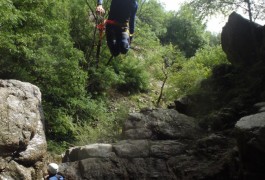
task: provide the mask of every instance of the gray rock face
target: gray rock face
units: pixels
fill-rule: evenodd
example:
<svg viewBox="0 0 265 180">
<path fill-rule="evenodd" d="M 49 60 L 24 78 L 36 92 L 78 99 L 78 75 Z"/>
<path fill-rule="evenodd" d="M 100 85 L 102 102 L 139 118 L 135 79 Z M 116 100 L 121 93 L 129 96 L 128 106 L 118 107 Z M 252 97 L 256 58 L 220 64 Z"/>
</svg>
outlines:
<svg viewBox="0 0 265 180">
<path fill-rule="evenodd" d="M 253 131 L 257 132 L 264 128 L 265 128 L 265 112 L 262 112 L 260 113 L 248 116 L 242 118 L 236 123 L 236 127 L 241 130 L 243 131 L 244 130 L 250 132 L 248 131 Z"/>
<path fill-rule="evenodd" d="M 251 23 L 240 15 L 234 12 L 229 17 L 228 21 L 224 27 L 221 36 L 222 47 L 224 51 L 227 55 L 228 60 L 236 67 L 248 67 L 256 62 L 260 59 L 262 54 L 260 50 L 264 48 L 263 42 L 264 40 L 264 36 L 262 32 L 262 28 L 259 24 Z"/>
<path fill-rule="evenodd" d="M 0 179 L 23 179 L 27 180 L 36 179 L 42 179 L 43 158 L 46 153 L 46 141 L 43 126 L 43 118 L 41 106 L 41 94 L 38 88 L 33 85 L 14 80 L 0 80 L 0 152 L 0 169 L 3 170 L 0 174 Z"/>
<path fill-rule="evenodd" d="M 237 138 L 240 156 L 241 156 L 243 166 L 243 170 L 244 170 L 246 175 L 244 175 L 248 178 L 264 179 L 265 177 L 264 171 L 265 167 L 265 112 L 260 112 L 262 113 L 259 113 L 244 117 L 239 120 L 236 125 L 237 133 Z"/>
<path fill-rule="evenodd" d="M 63 159 L 63 163 L 60 167 L 60 171 L 70 180 L 96 179 L 98 180 L 113 179 L 117 180 L 132 179 L 195 179 L 198 177 L 213 179 L 221 174 L 225 167 L 229 166 L 229 162 L 224 159 L 226 153 L 229 154 L 224 149 L 229 147 L 229 141 L 225 138 L 218 135 L 203 136 L 196 123 L 196 119 L 181 114 L 174 110 L 158 109 L 146 110 L 139 113 L 132 113 L 126 121 L 124 126 L 123 133 L 125 139 L 113 144 L 96 144 L 72 148 L 67 151 Z M 201 161 L 206 157 L 210 161 Z M 197 158 L 197 154 L 200 154 L 200 158 Z M 214 164 L 219 161 L 222 162 Z"/>
<path fill-rule="evenodd" d="M 131 114 L 127 121 L 125 123 L 123 132 L 124 138 L 129 139 L 161 139 L 159 140 L 168 139 L 192 139 L 197 138 L 196 136 L 199 131 L 194 119 L 183 114 L 181 114 L 176 111 L 172 109 L 158 109 L 154 111 L 143 111 L 145 112 Z"/>
<path fill-rule="evenodd" d="M 68 162 L 72 162 L 84 159 L 91 158 L 106 158 L 111 156 L 112 154 L 112 145 L 110 144 L 90 144 L 92 145 L 88 145 L 79 147 L 70 148 L 70 149 L 66 151 L 63 161 Z"/>
<path fill-rule="evenodd" d="M 257 103 L 253 106 L 256 108 L 257 108 L 259 112 L 265 112 L 265 102 L 261 102 Z"/>
</svg>

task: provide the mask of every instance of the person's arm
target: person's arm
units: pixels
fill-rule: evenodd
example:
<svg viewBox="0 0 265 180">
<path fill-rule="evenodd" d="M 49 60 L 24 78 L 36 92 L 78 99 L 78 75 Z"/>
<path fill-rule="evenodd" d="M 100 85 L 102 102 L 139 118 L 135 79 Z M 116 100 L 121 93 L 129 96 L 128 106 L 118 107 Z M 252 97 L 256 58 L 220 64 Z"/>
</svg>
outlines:
<svg viewBox="0 0 265 180">
<path fill-rule="evenodd" d="M 97 0 L 97 4 L 96 11 L 97 13 L 101 14 L 105 13 L 105 11 L 102 5 L 103 1 L 104 0 Z"/>
<path fill-rule="evenodd" d="M 131 35 L 133 35 L 135 26 L 135 22 L 136 14 L 138 8 L 138 4 L 136 0 L 134 0 L 133 3 L 132 7 L 130 8 L 132 8 L 131 11 L 129 23 L 129 30 Z"/>
</svg>

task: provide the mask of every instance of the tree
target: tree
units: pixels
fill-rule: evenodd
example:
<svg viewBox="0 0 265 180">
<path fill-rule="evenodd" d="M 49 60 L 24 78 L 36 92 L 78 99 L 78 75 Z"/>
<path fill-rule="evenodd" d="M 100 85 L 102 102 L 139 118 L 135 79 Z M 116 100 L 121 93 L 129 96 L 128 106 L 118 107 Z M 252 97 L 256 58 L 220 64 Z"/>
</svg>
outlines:
<svg viewBox="0 0 265 180">
<path fill-rule="evenodd" d="M 156 35 L 159 36 L 163 35 L 166 31 L 166 27 L 164 25 L 167 19 L 169 13 L 167 13 L 161 4 L 156 0 L 150 0 L 148 1 L 144 0 L 140 0 L 139 4 L 139 8 L 137 13 L 137 17 L 139 18 L 142 23 L 148 24 L 151 28 L 152 31 L 155 32 Z"/>
<path fill-rule="evenodd" d="M 181 9 L 175 15 L 171 16 L 167 22 L 166 27 L 167 27 L 167 31 L 164 37 L 160 38 L 164 44 L 172 43 L 175 47 L 176 46 L 183 52 L 186 57 L 191 57 L 195 54 L 197 50 L 207 43 L 207 37 L 205 33 L 205 26 L 201 19 L 199 19 L 193 11 L 186 5 L 185 5 L 181 7 Z"/>
<path fill-rule="evenodd" d="M 79 65 L 84 59 L 83 53 L 74 47 L 70 36 L 68 3 L 71 1 L 55 1 L 51 0 L 43 1 L 19 0 L 9 0 L 5 2 L 1 1 L 1 5 L 0 14 L 2 15 L 0 33 L 0 64 L 2 68 L 0 70 L 0 78 L 5 79 L 15 79 L 32 83 L 38 86 L 42 92 L 43 104 L 46 119 L 47 133 L 48 137 L 61 140 L 73 139 L 73 133 L 72 122 L 74 122 L 76 116 L 81 116 L 79 113 L 83 107 L 77 105 L 86 97 L 86 93 L 85 89 L 86 85 L 87 73 L 82 70 Z"/>
<path fill-rule="evenodd" d="M 171 45 L 173 44 L 168 44 L 170 45 L 165 46 L 161 49 L 162 57 L 161 67 L 161 73 L 157 73 L 157 78 L 160 82 L 161 80 L 161 85 L 160 92 L 158 98 L 156 102 L 156 106 L 159 107 L 162 99 L 164 99 L 166 98 L 163 98 L 164 94 L 164 90 L 166 89 L 166 86 L 172 86 L 169 84 L 170 85 L 166 85 L 168 79 L 169 79 L 177 73 L 182 67 L 183 62 L 185 62 L 185 59 L 180 51 L 178 51 Z"/>
<path fill-rule="evenodd" d="M 249 17 L 250 21 L 254 21 L 258 19 L 263 20 L 264 20 L 265 16 L 265 1 L 263 0 L 225 0 L 227 1 L 219 0 L 210 0 L 212 1 L 206 0 L 190 0 L 192 1 L 188 4 L 201 15 L 200 16 L 204 18 L 215 14 L 220 14 L 220 13 L 225 15 L 229 14 L 234 11 L 238 11 L 242 13 L 247 14 Z"/>
<path fill-rule="evenodd" d="M 183 63 L 182 62 L 181 69 L 180 69 L 171 76 L 169 78 L 167 83 L 171 85 L 165 90 L 165 95 L 168 99 L 173 100 L 179 98 L 188 94 L 191 94 L 195 92 L 200 88 L 200 84 L 202 80 L 208 78 L 211 74 L 213 67 L 214 67 L 220 64 L 228 63 L 226 56 L 222 49 L 220 45 L 216 46 L 206 46 L 202 49 L 199 49 L 193 57 Z"/>
</svg>

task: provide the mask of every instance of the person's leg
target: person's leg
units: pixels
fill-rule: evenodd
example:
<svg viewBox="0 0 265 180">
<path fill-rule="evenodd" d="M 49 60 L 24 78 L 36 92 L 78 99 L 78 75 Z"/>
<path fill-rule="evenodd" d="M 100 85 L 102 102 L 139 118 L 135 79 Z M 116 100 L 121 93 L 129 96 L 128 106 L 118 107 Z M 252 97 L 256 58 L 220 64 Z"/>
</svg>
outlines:
<svg viewBox="0 0 265 180">
<path fill-rule="evenodd" d="M 106 25 L 106 36 L 107 44 L 111 53 L 114 57 L 118 56 L 120 53 L 119 47 L 117 41 L 118 43 L 116 28 L 114 26 L 110 25 Z"/>
</svg>

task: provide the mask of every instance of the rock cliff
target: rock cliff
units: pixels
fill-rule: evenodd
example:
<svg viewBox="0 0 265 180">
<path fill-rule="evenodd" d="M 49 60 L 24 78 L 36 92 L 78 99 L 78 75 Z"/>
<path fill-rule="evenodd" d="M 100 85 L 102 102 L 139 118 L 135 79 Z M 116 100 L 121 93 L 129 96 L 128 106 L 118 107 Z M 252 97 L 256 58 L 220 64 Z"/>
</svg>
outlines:
<svg viewBox="0 0 265 180">
<path fill-rule="evenodd" d="M 66 152 L 60 169 L 65 176 L 70 180 L 95 179 L 121 179 L 119 180 L 128 179 L 203 179 L 216 178 L 219 176 L 230 178 L 225 169 L 230 168 L 231 158 L 233 153 L 234 141 L 227 138 L 220 134 L 204 134 L 198 126 L 195 119 L 179 113 L 175 110 L 161 109 L 153 109 L 151 110 L 144 110 L 139 113 L 132 113 L 126 121 L 123 130 L 123 140 L 117 142 L 112 144 L 95 144 L 79 147 L 73 147 Z"/>
<path fill-rule="evenodd" d="M 265 116 L 264 112 L 265 106 L 265 33 L 264 27 L 248 21 L 236 13 L 232 13 L 221 34 L 222 47 L 230 63 L 214 67 L 212 77 L 202 82 L 200 94 L 192 94 L 176 102 L 175 110 L 151 109 L 146 109 L 139 113 L 134 113 L 126 120 L 123 130 L 123 140 L 110 144 L 95 144 L 79 147 L 74 147 L 68 150 L 65 154 L 61 168 L 68 179 L 99 179 L 149 179 L 210 180 L 265 179 L 265 153 L 264 128 Z"/>
<path fill-rule="evenodd" d="M 0 179 L 5 180 L 31 180 L 42 179 L 43 175 L 42 172 L 44 165 L 43 159 L 46 154 L 46 141 L 43 126 L 43 116 L 41 106 L 41 94 L 38 88 L 33 85 L 14 80 L 0 80 L 0 153 Z"/>
<path fill-rule="evenodd" d="M 223 28 L 221 39 L 222 43 L 222 47 L 224 51 L 227 55 L 228 59 L 232 64 L 233 66 L 243 68 L 248 68 L 252 65 L 256 63 L 263 58 L 264 48 L 264 28 L 260 25 L 255 23 L 251 23 L 240 15 L 234 12 L 230 15 L 227 23 Z"/>
<path fill-rule="evenodd" d="M 265 101 L 265 31 L 264 27 L 248 21 L 236 13 L 231 13 L 222 33 L 222 46 L 231 64 L 218 66 L 213 71 L 213 75 L 202 83 L 202 92 L 185 97 L 180 101 L 176 101 L 176 109 L 145 109 L 138 113 L 131 113 L 123 126 L 122 140 L 111 144 L 92 144 L 68 149 L 64 155 L 60 170 L 68 180 L 74 180 L 95 179 L 99 180 L 112 179 L 118 180 L 131 179 L 147 179 L 208 180 L 265 179 Z M 46 142 L 43 127 L 43 118 L 41 106 L 41 94 L 38 88 L 33 85 L 14 80 L 0 80 L 0 174 L 0 179 L 9 179 L 40 180 L 43 176 L 44 158 L 46 154 Z"/>
<path fill-rule="evenodd" d="M 264 110 L 265 106 L 265 102 L 256 104 L 259 108 L 260 112 L 243 117 L 236 123 L 236 129 L 238 146 L 241 159 L 241 164 L 240 162 L 241 167 L 242 175 L 245 179 L 265 179 L 265 175 L 264 171 L 265 167 L 265 114 Z"/>
</svg>

